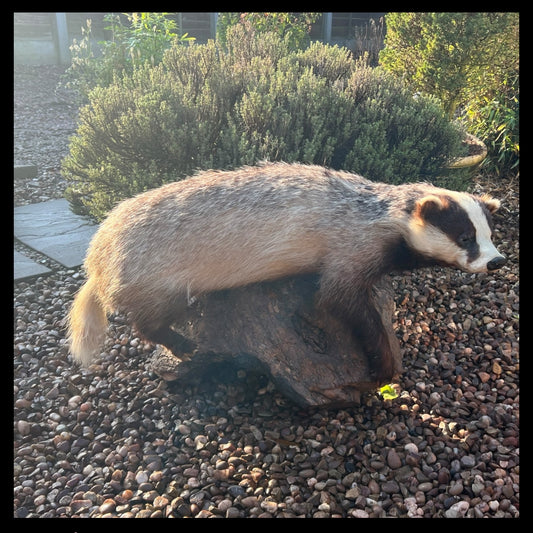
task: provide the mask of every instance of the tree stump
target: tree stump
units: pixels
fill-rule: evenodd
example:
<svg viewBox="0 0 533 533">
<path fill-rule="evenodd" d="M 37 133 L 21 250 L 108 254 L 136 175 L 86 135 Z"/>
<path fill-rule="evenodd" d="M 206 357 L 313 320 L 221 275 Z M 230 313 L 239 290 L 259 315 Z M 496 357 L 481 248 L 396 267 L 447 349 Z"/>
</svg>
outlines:
<svg viewBox="0 0 533 533">
<path fill-rule="evenodd" d="M 358 343 L 346 324 L 316 304 L 315 300 L 319 279 L 318 275 L 302 275 L 272 282 L 264 282 L 240 288 L 211 293 L 200 297 L 188 309 L 185 316 L 173 328 L 197 345 L 190 359 L 180 358 L 181 354 L 172 354 L 166 349 L 157 349 L 152 360 L 152 368 L 158 375 L 170 381 L 195 382 L 215 363 L 230 363 L 248 371 L 258 371 L 269 375 L 276 386 L 282 393 L 301 406 L 337 407 L 359 404 L 361 392 L 375 389 L 379 385 L 370 379 L 366 359 Z M 401 370 L 399 345 L 392 327 L 394 304 L 390 279 L 386 277 L 374 290 L 374 297 L 395 354 L 397 373 Z"/>
</svg>

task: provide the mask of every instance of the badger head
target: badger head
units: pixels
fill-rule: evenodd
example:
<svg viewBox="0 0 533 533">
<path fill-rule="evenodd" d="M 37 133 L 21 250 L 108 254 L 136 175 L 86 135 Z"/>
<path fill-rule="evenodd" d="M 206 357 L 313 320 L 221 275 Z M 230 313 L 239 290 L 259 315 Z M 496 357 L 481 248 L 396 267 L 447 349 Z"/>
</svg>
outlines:
<svg viewBox="0 0 533 533">
<path fill-rule="evenodd" d="M 438 263 L 457 267 L 468 272 L 483 272 L 498 269 L 505 263 L 505 259 L 494 246 L 491 239 L 492 231 L 492 214 L 500 207 L 500 201 L 486 195 L 479 197 L 464 193 L 444 191 L 444 193 L 430 194 L 417 200 L 409 225 L 409 240 L 412 247 L 420 254 Z"/>
</svg>

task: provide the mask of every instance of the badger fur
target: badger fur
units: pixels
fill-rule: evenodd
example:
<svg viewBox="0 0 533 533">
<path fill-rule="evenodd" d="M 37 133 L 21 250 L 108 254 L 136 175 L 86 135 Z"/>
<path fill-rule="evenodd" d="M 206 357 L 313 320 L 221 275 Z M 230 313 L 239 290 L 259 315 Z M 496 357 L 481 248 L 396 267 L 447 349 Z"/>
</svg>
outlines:
<svg viewBox="0 0 533 533">
<path fill-rule="evenodd" d="M 394 371 L 393 357 L 379 313 L 372 302 L 371 291 L 379 277 L 391 272 L 434 265 L 458 267 L 469 272 L 482 272 L 500 267 L 505 261 L 491 242 L 491 214 L 499 208 L 499 200 L 438 188 L 426 183 L 393 185 L 372 182 L 354 174 L 299 164 L 269 163 L 228 172 L 207 171 L 190 178 L 151 190 L 120 203 L 102 224 L 91 242 L 85 262 L 87 281 L 75 298 L 68 320 L 71 351 L 75 359 L 87 366 L 97 353 L 106 331 L 107 313 L 120 310 L 128 313 L 140 335 L 167 348 L 186 352 L 192 349 L 188 342 L 170 327 L 194 295 L 303 273 L 316 272 L 320 274 L 319 300 L 349 323 L 367 355 L 371 371 L 379 382 L 390 380 Z"/>
</svg>

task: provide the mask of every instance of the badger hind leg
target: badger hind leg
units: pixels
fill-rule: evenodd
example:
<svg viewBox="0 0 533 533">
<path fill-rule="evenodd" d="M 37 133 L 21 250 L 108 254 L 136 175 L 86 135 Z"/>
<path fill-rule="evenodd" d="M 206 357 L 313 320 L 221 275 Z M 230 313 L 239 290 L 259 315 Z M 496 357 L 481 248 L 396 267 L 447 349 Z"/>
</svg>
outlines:
<svg viewBox="0 0 533 533">
<path fill-rule="evenodd" d="M 190 359 L 191 354 L 193 353 L 197 346 L 196 344 L 171 328 L 171 324 L 178 321 L 180 317 L 183 313 L 186 305 L 180 306 L 174 304 L 169 306 L 161 305 L 159 313 L 151 308 L 149 313 L 145 308 L 142 312 L 132 314 L 132 321 L 140 337 L 150 342 L 161 345 L 177 357 L 184 360 Z"/>
<path fill-rule="evenodd" d="M 171 328 L 170 325 L 156 328 L 147 327 L 146 325 L 139 325 L 139 323 L 135 322 L 135 327 L 142 338 L 153 343 L 161 345 L 170 351 L 174 355 L 183 360 L 189 360 L 197 345 Z"/>
</svg>

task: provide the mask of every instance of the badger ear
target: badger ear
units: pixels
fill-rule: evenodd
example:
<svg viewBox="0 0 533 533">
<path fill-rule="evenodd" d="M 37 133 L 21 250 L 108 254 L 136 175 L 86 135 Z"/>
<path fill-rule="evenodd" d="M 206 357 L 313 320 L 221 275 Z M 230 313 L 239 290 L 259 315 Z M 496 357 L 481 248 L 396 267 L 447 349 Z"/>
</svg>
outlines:
<svg viewBox="0 0 533 533">
<path fill-rule="evenodd" d="M 495 212 L 499 209 L 501 204 L 499 200 L 491 197 L 490 195 L 486 194 L 485 194 L 480 197 L 480 199 L 482 202 L 487 208 L 492 215 Z"/>
<path fill-rule="evenodd" d="M 434 195 L 428 195 L 424 197 L 417 200 L 415 206 L 414 214 L 423 220 L 428 218 L 432 215 L 440 211 L 445 208 L 448 204 L 445 198 L 440 196 Z"/>
</svg>

